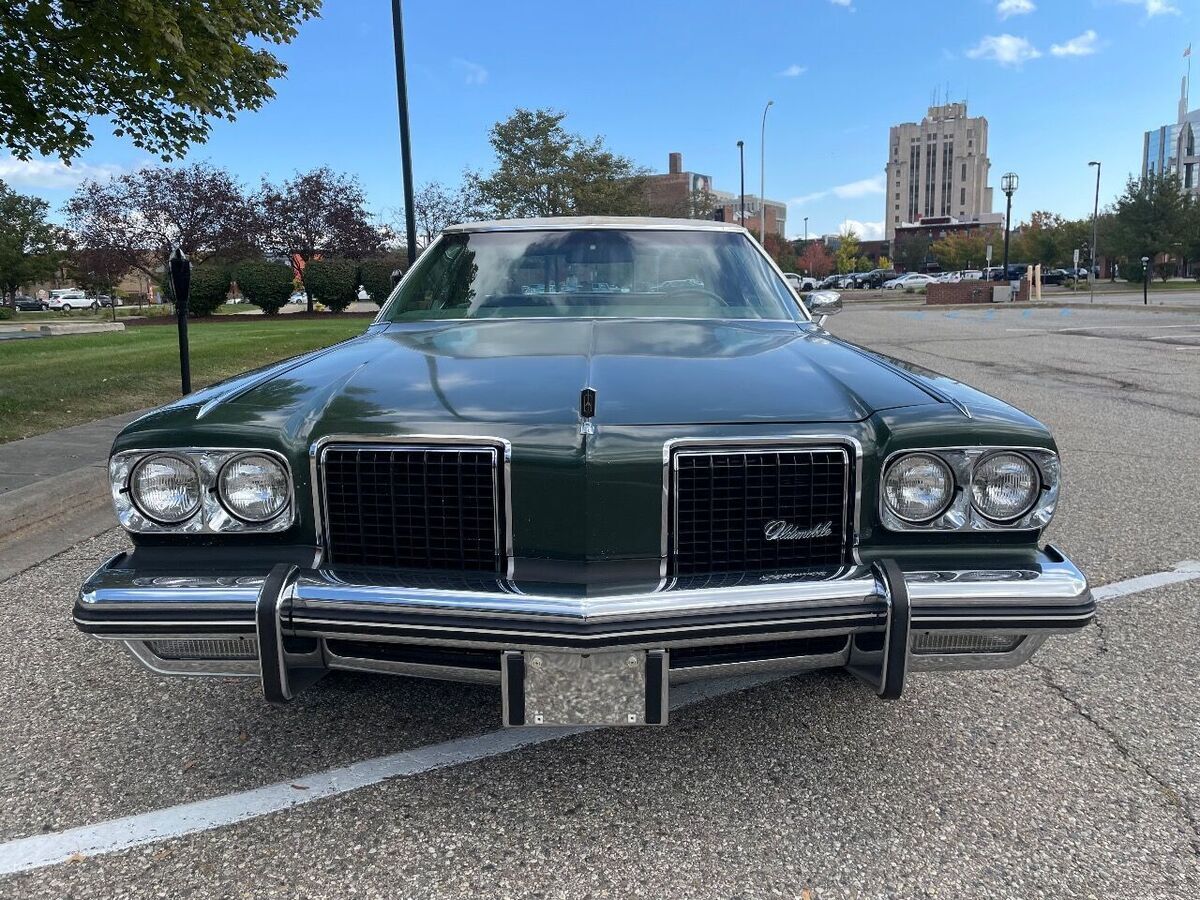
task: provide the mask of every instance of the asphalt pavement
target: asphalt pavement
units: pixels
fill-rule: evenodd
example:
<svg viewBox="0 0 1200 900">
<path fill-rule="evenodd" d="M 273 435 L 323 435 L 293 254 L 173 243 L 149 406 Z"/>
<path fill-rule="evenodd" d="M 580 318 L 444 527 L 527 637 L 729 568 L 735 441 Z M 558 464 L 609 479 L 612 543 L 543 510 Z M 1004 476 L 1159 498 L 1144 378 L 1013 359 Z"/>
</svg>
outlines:
<svg viewBox="0 0 1200 900">
<path fill-rule="evenodd" d="M 89 571 L 126 542 L 112 530 L 0 582 L 0 645 L 8 651 L 0 685 L 0 868 L 19 840 L 93 825 L 120 839 L 152 812 L 164 832 L 126 851 L 85 853 L 0 879 L 0 897 L 665 897 L 1194 897 L 1200 889 L 1200 703 L 1195 660 L 1200 638 L 1200 577 L 1146 589 L 1129 580 L 1200 558 L 1195 502 L 1200 467 L 1200 315 L 1111 309 L 850 309 L 828 324 L 842 336 L 967 381 L 1029 411 L 1054 427 L 1063 457 L 1066 495 L 1049 534 L 1097 584 L 1118 585 L 1084 635 L 1051 639 L 1028 666 L 1008 672 L 913 675 L 902 700 L 886 704 L 845 673 L 823 673 L 747 686 L 726 682 L 675 713 L 665 729 L 595 730 L 525 746 L 505 746 L 498 731 L 499 691 L 486 687 L 348 674 L 331 674 L 285 709 L 266 706 L 253 679 L 181 680 L 146 674 L 117 649 L 78 635 L 68 618 L 74 590 Z M 238 820 L 254 799 L 291 790 L 300 804 Z M 213 800 L 228 824 L 202 822 L 182 804 Z M 390 773 L 341 792 L 356 777 L 382 766 Z"/>
</svg>

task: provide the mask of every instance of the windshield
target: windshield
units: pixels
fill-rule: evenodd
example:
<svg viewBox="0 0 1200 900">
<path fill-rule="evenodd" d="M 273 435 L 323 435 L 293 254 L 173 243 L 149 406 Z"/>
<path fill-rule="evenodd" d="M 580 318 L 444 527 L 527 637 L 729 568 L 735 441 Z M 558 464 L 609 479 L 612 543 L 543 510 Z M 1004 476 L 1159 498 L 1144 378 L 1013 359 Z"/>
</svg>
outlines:
<svg viewBox="0 0 1200 900">
<path fill-rule="evenodd" d="M 670 317 L 675 318 L 803 320 L 794 295 L 745 235 L 736 232 L 593 229 L 485 232 L 446 235 L 423 254 L 412 274 L 395 290 L 381 317 L 392 322 L 434 319 L 581 317 Z"/>
</svg>

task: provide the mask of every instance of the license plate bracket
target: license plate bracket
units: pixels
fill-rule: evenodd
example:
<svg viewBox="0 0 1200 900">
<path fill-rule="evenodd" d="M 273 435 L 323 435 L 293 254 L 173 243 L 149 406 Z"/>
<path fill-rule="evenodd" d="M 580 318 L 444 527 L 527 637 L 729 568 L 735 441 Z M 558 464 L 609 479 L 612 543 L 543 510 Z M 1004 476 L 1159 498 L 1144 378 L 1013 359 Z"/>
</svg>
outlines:
<svg viewBox="0 0 1200 900">
<path fill-rule="evenodd" d="M 666 650 L 639 650 L 586 653 L 532 650 L 503 652 L 501 671 L 504 726 L 612 726 L 663 725 L 667 723 L 668 655 Z"/>
</svg>

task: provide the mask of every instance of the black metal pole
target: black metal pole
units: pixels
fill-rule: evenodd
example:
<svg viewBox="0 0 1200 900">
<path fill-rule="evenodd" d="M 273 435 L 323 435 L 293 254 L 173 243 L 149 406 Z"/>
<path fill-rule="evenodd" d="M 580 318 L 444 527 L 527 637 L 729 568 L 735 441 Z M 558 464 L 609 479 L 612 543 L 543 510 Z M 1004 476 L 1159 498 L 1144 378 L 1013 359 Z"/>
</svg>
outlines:
<svg viewBox="0 0 1200 900">
<path fill-rule="evenodd" d="M 177 246 L 170 257 L 169 265 L 172 289 L 176 310 L 180 359 L 181 387 L 182 395 L 191 393 L 190 360 L 188 334 L 188 302 L 190 294 L 190 285 L 191 263 Z"/>
<path fill-rule="evenodd" d="M 1143 297 L 1144 305 L 1148 305 L 1148 288 L 1150 277 L 1150 261 L 1144 259 L 1143 264 L 1144 271 L 1143 286 Z"/>
<path fill-rule="evenodd" d="M 745 179 L 744 156 L 744 141 L 740 140 L 736 143 L 739 149 L 740 167 L 740 222 L 745 228 L 745 217 L 746 213 L 745 198 Z"/>
<path fill-rule="evenodd" d="M 407 250 L 408 261 L 410 266 L 415 262 L 417 249 L 411 153 L 411 143 L 406 79 L 401 0 L 392 0 L 392 8 L 401 150 Z"/>
<path fill-rule="evenodd" d="M 1006 192 L 1007 202 L 1007 206 L 1005 224 L 1005 231 L 1003 261 L 1003 281 L 1009 281 L 1009 249 L 1010 237 L 1011 215 L 1011 205 L 1012 191 Z"/>
</svg>

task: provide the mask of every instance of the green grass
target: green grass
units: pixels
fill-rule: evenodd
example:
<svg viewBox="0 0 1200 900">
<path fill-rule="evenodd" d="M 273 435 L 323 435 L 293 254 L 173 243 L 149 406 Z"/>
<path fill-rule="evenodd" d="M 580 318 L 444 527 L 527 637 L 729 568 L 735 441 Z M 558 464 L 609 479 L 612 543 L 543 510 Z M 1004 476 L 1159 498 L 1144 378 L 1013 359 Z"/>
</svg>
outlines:
<svg viewBox="0 0 1200 900">
<path fill-rule="evenodd" d="M 144 326 L 118 332 L 0 341 L 0 443 L 129 411 L 162 404 L 179 396 L 179 361 L 176 328 L 164 326 Z M 360 334 L 370 322 L 364 319 L 331 319 L 327 320 L 261 321 L 232 324 L 192 324 L 189 329 L 193 388 L 199 388 L 241 372 Z"/>
</svg>

